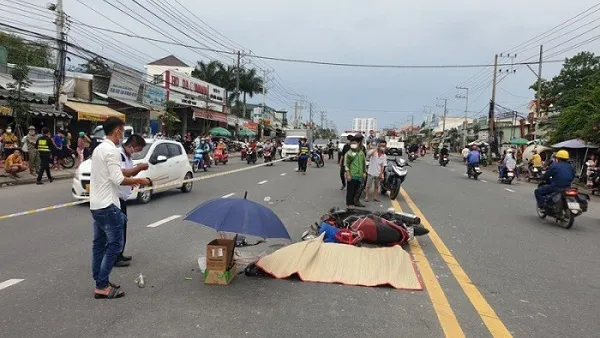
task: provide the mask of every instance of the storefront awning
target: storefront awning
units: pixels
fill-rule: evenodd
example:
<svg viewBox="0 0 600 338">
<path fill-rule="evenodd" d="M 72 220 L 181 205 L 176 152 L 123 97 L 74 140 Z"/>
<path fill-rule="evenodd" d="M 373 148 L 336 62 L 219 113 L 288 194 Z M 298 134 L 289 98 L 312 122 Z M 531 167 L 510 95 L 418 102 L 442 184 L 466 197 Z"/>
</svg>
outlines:
<svg viewBox="0 0 600 338">
<path fill-rule="evenodd" d="M 37 116 L 44 117 L 63 118 L 67 119 L 71 119 L 73 117 L 72 116 L 64 112 L 54 111 L 48 111 L 34 110 L 30 110 L 30 114 Z"/>
<path fill-rule="evenodd" d="M 165 114 L 165 111 L 161 110 L 162 111 L 156 110 L 151 110 L 150 113 L 150 120 L 153 121 L 158 121 L 163 114 Z M 181 122 L 179 118 L 177 118 L 175 114 L 171 114 L 175 117 L 175 122 L 181 123 L 179 122 Z"/>
<path fill-rule="evenodd" d="M 96 122 L 101 122 L 105 120 L 109 117 L 118 117 L 125 120 L 125 115 L 106 106 L 102 105 L 97 105 L 70 101 L 66 103 L 65 102 L 65 106 L 77 112 L 77 120 L 84 120 Z"/>
<path fill-rule="evenodd" d="M 140 109 L 151 110 L 151 108 L 143 104 L 136 101 L 129 100 L 123 99 L 109 98 L 111 99 L 122 103 L 132 107 Z"/>
</svg>

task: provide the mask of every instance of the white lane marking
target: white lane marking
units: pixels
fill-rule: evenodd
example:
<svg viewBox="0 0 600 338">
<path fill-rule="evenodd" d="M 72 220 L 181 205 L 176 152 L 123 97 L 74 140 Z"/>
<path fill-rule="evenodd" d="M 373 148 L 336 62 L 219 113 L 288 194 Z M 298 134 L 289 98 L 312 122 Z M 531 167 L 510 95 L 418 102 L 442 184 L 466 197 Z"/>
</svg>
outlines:
<svg viewBox="0 0 600 338">
<path fill-rule="evenodd" d="M 516 191 L 506 188 L 505 189 L 505 190 L 510 192 L 514 192 Z"/>
<path fill-rule="evenodd" d="M 280 174 L 280 176 L 285 176 L 286 174 L 287 173 L 284 173 Z"/>
<path fill-rule="evenodd" d="M 231 194 L 227 194 L 221 197 L 222 198 L 227 198 L 231 197 L 235 195 L 235 193 L 229 193 Z"/>
<path fill-rule="evenodd" d="M 11 286 L 19 283 L 23 281 L 25 279 L 10 279 L 1 283 L 0 284 L 0 290 L 7 288 Z"/>
<path fill-rule="evenodd" d="M 171 221 L 181 217 L 181 215 L 174 215 L 164 219 L 151 224 L 147 225 L 148 228 L 154 228 Z"/>
<path fill-rule="evenodd" d="M 487 183 L 489 182 L 485 180 L 481 180 L 481 182 Z"/>
<path fill-rule="evenodd" d="M 264 184 L 268 182 L 268 180 L 266 180 L 258 182 L 258 185 L 260 185 Z"/>
</svg>

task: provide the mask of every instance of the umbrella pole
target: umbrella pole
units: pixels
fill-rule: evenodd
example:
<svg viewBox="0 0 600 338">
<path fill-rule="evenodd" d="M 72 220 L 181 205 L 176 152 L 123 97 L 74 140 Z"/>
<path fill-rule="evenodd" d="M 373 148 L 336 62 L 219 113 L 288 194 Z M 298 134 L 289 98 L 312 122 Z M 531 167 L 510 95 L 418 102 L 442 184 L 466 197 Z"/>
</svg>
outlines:
<svg viewBox="0 0 600 338">
<path fill-rule="evenodd" d="M 584 168 L 587 161 L 586 162 L 588 152 L 589 150 L 589 148 L 586 148 L 586 149 L 583 161 L 583 165 L 582 165 L 579 177 L 581 178 L 581 177 L 583 173 Z"/>
</svg>

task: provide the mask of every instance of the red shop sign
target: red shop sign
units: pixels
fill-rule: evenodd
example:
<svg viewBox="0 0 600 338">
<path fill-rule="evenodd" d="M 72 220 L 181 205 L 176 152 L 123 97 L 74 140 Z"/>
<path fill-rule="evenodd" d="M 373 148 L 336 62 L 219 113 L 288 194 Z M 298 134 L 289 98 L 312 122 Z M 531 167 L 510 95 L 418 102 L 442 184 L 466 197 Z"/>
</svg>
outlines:
<svg viewBox="0 0 600 338">
<path fill-rule="evenodd" d="M 218 122 L 222 122 L 227 123 L 227 115 L 223 113 L 207 111 L 194 108 L 193 117 L 196 119 L 204 119 Z"/>
</svg>

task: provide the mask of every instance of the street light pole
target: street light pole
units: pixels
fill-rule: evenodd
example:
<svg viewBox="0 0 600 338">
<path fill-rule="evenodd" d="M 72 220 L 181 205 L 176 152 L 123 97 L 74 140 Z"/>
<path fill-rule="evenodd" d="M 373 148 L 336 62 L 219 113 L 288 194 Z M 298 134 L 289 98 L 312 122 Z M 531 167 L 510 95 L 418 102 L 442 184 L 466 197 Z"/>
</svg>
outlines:
<svg viewBox="0 0 600 338">
<path fill-rule="evenodd" d="M 460 95 L 456 95 L 456 98 L 465 99 L 465 108 L 464 117 L 463 138 L 463 144 L 466 144 L 467 129 L 468 125 L 467 117 L 469 100 L 469 89 L 470 88 L 457 86 L 456 89 L 460 90 L 464 90 L 466 91 L 466 95 L 464 96 Z"/>
</svg>

